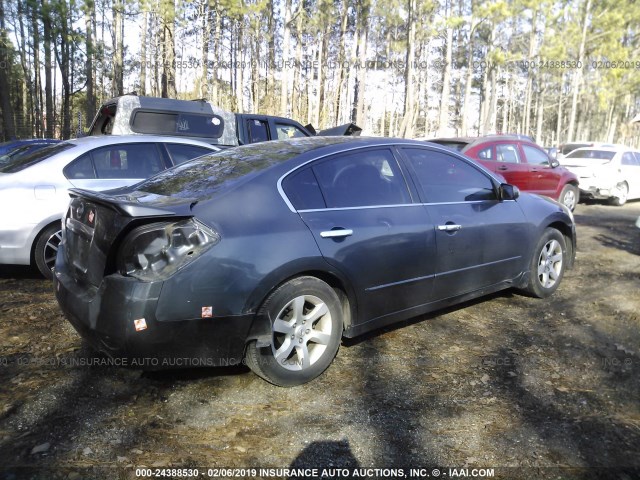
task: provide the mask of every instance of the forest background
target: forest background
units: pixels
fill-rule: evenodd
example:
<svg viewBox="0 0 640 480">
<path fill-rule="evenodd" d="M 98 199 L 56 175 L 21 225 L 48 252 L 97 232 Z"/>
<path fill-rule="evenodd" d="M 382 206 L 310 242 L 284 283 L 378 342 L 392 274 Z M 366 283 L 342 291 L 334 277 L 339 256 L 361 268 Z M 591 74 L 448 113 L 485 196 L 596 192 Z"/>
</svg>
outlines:
<svg viewBox="0 0 640 480">
<path fill-rule="evenodd" d="M 420 138 L 508 133 L 533 135 L 541 145 L 550 146 L 578 139 L 640 145 L 640 109 L 640 2 L 608 0 L 193 0 L 0 0 L 0 135 L 1 139 L 41 137 L 68 138 L 84 134 L 102 101 L 125 93 L 185 99 L 205 98 L 228 110 L 286 116 L 322 129 L 352 121 L 364 128 L 363 134 Z"/>
</svg>

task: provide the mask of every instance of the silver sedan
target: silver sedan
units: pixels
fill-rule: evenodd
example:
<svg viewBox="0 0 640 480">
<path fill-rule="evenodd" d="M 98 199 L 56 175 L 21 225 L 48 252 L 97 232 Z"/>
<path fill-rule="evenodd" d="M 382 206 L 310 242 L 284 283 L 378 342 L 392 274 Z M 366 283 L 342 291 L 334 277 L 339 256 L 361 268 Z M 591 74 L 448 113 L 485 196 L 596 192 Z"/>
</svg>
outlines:
<svg viewBox="0 0 640 480">
<path fill-rule="evenodd" d="M 134 184 L 170 167 L 199 156 L 219 150 L 219 148 L 204 142 L 187 139 L 162 136 L 127 135 L 115 136 L 86 137 L 67 141 L 49 146 L 25 156 L 0 160 L 0 264 L 35 264 L 43 275 L 50 278 L 61 236 L 61 219 L 67 208 L 69 201 L 68 188 L 78 188 L 101 191 Z"/>
</svg>

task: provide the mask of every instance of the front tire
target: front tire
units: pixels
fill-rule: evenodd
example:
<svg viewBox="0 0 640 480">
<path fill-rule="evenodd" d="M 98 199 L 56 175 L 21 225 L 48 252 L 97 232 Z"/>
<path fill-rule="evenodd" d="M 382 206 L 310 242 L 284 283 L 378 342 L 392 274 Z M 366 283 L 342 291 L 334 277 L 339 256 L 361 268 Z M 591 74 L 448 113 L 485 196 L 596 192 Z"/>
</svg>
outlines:
<svg viewBox="0 0 640 480">
<path fill-rule="evenodd" d="M 568 184 L 563 187 L 559 199 L 561 203 L 567 207 L 570 211 L 574 211 L 575 208 L 579 202 L 579 191 L 577 187 L 571 184 Z"/>
<path fill-rule="evenodd" d="M 539 298 L 545 298 L 551 295 L 555 292 L 563 278 L 567 256 L 565 239 L 561 232 L 553 228 L 547 228 L 537 244 L 530 262 L 529 282 L 523 291 L 528 295 Z"/>
<path fill-rule="evenodd" d="M 283 284 L 268 297 L 258 313 L 271 319 L 271 346 L 258 348 L 255 340 L 249 343 L 246 352 L 246 362 L 253 372 L 274 385 L 286 387 L 296 386 L 309 382 L 325 371 L 336 356 L 342 336 L 343 322 L 341 303 L 335 291 L 326 283 L 314 277 L 307 276 L 293 279 Z"/>
<path fill-rule="evenodd" d="M 628 196 L 628 186 L 626 182 L 622 182 L 616 185 L 615 192 L 614 196 L 610 198 L 610 204 L 617 206 L 623 206 L 627 202 Z"/>
<path fill-rule="evenodd" d="M 62 233 L 60 224 L 53 224 L 43 230 L 38 237 L 34 249 L 34 260 L 37 267 L 41 274 L 49 280 L 53 279 L 53 270 L 55 263 L 57 253 L 62 237 Z"/>
</svg>

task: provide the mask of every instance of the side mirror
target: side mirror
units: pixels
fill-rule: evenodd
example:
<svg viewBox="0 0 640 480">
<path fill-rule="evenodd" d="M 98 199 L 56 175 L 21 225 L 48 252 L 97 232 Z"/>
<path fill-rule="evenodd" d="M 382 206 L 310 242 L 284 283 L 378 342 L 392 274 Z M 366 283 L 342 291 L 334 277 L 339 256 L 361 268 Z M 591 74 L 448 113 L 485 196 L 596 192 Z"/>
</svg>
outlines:
<svg viewBox="0 0 640 480">
<path fill-rule="evenodd" d="M 560 166 L 560 164 L 558 160 L 556 159 L 551 159 L 550 164 L 550 165 L 552 168 L 556 168 Z"/>
<path fill-rule="evenodd" d="M 504 183 L 499 186 L 500 198 L 501 201 L 508 200 L 516 200 L 520 196 L 520 192 L 519 187 Z"/>
</svg>

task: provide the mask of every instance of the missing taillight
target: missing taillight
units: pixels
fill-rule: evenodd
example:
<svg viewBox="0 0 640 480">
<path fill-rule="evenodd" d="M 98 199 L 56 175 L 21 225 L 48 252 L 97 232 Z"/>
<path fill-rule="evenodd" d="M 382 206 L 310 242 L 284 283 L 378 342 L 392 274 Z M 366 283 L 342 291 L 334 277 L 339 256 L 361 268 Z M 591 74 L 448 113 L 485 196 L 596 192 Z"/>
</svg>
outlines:
<svg viewBox="0 0 640 480">
<path fill-rule="evenodd" d="M 164 222 L 147 225 L 134 229 L 126 238 L 119 252 L 119 269 L 122 274 L 146 281 L 153 281 L 165 279 L 215 245 L 221 240 L 219 234 L 194 219 L 189 219 L 178 222 Z"/>
</svg>

